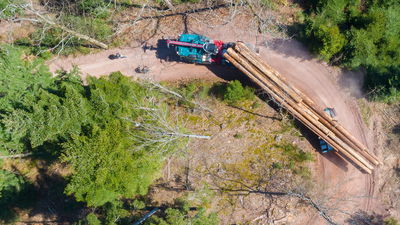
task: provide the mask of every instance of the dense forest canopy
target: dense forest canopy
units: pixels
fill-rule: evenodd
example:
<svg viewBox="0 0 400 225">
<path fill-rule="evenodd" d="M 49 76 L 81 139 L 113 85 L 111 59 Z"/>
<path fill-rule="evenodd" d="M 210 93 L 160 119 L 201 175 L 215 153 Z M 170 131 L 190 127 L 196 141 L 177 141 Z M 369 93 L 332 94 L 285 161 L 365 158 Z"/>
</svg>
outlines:
<svg viewBox="0 0 400 225">
<path fill-rule="evenodd" d="M 119 200 L 146 194 L 149 186 L 158 175 L 166 156 L 180 147 L 188 140 L 181 135 L 184 130 L 170 121 L 168 110 L 163 99 L 169 98 L 147 84 L 134 82 L 119 73 L 114 73 L 107 77 L 88 79 L 88 84 L 84 85 L 78 75 L 79 71 L 61 72 L 54 78 L 40 59 L 29 57 L 17 48 L 2 44 L 0 51 L 0 81 L 1 102 L 0 107 L 0 133 L 1 155 L 26 154 L 49 155 L 68 164 L 71 170 L 65 192 L 90 206 L 114 209 L 120 207 Z M 5 201 L 21 188 L 23 181 L 20 177 L 7 171 L 0 171 L 0 198 Z M 178 136 L 174 134 L 180 132 Z"/>
<path fill-rule="evenodd" d="M 305 32 L 307 40 L 313 51 L 321 55 L 322 58 L 344 66 L 351 69 L 365 68 L 367 73 L 365 85 L 368 90 L 374 90 L 377 95 L 389 96 L 386 100 L 390 101 L 398 99 L 400 95 L 400 22 L 399 18 L 400 12 L 400 2 L 395 0 L 369 0 L 365 1 L 357 0 L 315 0 L 308 3 L 305 8 L 307 15 L 305 22 L 306 28 Z"/>
</svg>

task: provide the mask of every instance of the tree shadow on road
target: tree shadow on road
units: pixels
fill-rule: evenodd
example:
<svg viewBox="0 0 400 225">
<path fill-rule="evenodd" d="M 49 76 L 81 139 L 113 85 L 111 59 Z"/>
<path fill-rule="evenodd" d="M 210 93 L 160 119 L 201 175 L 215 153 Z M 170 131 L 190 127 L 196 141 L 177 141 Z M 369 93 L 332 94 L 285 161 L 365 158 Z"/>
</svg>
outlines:
<svg viewBox="0 0 400 225">
<path fill-rule="evenodd" d="M 360 210 L 350 216 L 345 222 L 346 222 L 352 225 L 381 225 L 385 224 L 385 217 L 382 215 L 377 214 L 373 212 L 371 213 L 370 214 L 364 211 Z"/>
</svg>

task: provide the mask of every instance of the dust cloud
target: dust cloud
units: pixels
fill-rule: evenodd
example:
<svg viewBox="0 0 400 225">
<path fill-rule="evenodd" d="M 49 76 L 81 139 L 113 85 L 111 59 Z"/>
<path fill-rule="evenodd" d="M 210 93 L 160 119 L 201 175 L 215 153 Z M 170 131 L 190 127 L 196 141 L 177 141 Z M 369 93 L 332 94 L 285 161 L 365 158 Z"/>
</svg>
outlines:
<svg viewBox="0 0 400 225">
<path fill-rule="evenodd" d="M 362 98 L 364 95 L 363 90 L 363 86 L 364 78 L 365 74 L 361 71 L 349 71 L 341 70 L 343 71 L 339 74 L 339 78 L 338 83 L 339 87 L 344 89 L 346 92 L 350 93 L 351 96 L 357 98 Z"/>
</svg>

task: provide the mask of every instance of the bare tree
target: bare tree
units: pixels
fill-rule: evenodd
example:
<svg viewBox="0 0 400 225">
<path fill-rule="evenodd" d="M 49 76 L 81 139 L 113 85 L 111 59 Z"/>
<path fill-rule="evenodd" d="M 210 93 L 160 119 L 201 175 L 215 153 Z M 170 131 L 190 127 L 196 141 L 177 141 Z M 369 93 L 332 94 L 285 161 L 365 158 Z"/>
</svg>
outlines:
<svg viewBox="0 0 400 225">
<path fill-rule="evenodd" d="M 148 148 L 161 150 L 160 152 L 166 153 L 177 147 L 186 145 L 187 140 L 191 138 L 204 139 L 210 139 L 210 136 L 203 135 L 191 134 L 184 129 L 184 124 L 177 118 L 172 118 L 169 114 L 168 107 L 157 100 L 154 90 L 148 89 L 145 99 L 134 98 L 135 102 L 132 106 L 137 110 L 139 116 L 134 119 L 127 117 L 123 118 L 133 123 L 132 124 L 131 136 L 133 141 L 137 144 L 134 150 L 139 150 Z"/>
<path fill-rule="evenodd" d="M 40 10 L 35 8 L 32 1 L 28 3 L 20 3 L 15 4 L 11 2 L 6 6 L 6 9 L 12 9 L 15 11 L 21 11 L 25 12 L 21 15 L 17 15 L 13 17 L 6 17 L 1 15 L 0 17 L 4 18 L 12 22 L 27 21 L 36 24 L 40 24 L 44 26 L 42 32 L 44 34 L 48 28 L 46 27 L 56 28 L 60 29 L 69 35 L 62 38 L 58 45 L 63 45 L 71 39 L 70 36 L 73 36 L 79 39 L 84 40 L 93 45 L 100 48 L 107 49 L 108 45 L 87 35 L 77 32 L 63 25 L 58 21 L 54 18 L 50 17 L 46 11 Z M 3 10 L 0 14 L 1 14 L 5 11 Z"/>
<path fill-rule="evenodd" d="M 161 91 L 165 93 L 169 94 L 175 97 L 183 100 L 193 104 L 200 109 L 203 110 L 210 112 L 212 112 L 212 110 L 211 109 L 196 101 L 193 101 L 186 98 L 180 94 L 169 89 L 154 81 L 150 80 L 148 80 L 149 84 L 152 85 L 157 88 Z"/>
</svg>

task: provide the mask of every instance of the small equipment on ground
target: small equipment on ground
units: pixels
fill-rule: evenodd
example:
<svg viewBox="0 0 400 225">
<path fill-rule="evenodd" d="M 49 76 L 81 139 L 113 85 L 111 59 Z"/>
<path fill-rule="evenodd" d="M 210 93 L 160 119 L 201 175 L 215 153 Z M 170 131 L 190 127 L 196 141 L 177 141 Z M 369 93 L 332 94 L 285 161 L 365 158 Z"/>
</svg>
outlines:
<svg viewBox="0 0 400 225">
<path fill-rule="evenodd" d="M 144 74 L 148 73 L 150 69 L 149 68 L 148 66 L 139 66 L 135 68 L 135 72 L 137 73 L 141 73 Z"/>
<path fill-rule="evenodd" d="M 120 54 L 121 53 L 118 53 L 114 54 L 109 55 L 109 57 L 108 58 L 112 60 L 117 59 L 123 58 L 127 58 L 128 57 Z"/>
</svg>

